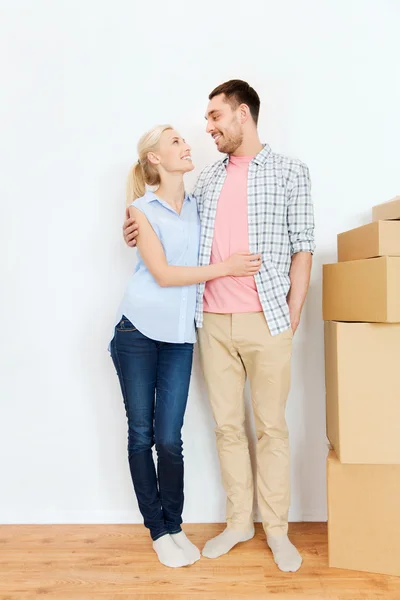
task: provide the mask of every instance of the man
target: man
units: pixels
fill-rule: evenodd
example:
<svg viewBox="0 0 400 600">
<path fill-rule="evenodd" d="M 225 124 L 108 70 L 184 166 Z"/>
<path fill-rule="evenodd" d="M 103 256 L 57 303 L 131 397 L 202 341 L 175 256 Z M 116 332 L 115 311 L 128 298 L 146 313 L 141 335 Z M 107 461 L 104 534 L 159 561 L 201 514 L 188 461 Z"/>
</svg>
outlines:
<svg viewBox="0 0 400 600">
<path fill-rule="evenodd" d="M 223 482 L 227 497 L 227 526 L 223 533 L 206 543 L 202 554 L 212 559 L 223 555 L 238 543 L 254 537 L 253 509 L 253 480 L 245 424 L 245 411 L 243 393 L 246 375 L 250 382 L 257 437 L 257 486 L 258 504 L 268 544 L 281 571 L 298 571 L 303 559 L 288 538 L 289 487 L 290 483 L 288 431 L 285 419 L 285 408 L 290 385 L 292 338 L 298 326 L 309 283 L 314 246 L 314 220 L 308 169 L 302 162 L 272 152 L 269 146 L 261 143 L 257 130 L 260 100 L 255 90 L 242 80 L 230 80 L 210 92 L 206 116 L 208 130 L 219 150 L 229 156 L 202 170 L 195 187 L 202 226 L 199 265 L 207 265 L 224 259 L 237 250 L 262 254 L 262 267 L 255 277 L 218 279 L 198 286 L 196 317 L 201 361 L 216 426 L 217 445 Z M 124 236 L 127 243 L 133 246 L 136 233 L 132 219 L 124 223 Z"/>
</svg>

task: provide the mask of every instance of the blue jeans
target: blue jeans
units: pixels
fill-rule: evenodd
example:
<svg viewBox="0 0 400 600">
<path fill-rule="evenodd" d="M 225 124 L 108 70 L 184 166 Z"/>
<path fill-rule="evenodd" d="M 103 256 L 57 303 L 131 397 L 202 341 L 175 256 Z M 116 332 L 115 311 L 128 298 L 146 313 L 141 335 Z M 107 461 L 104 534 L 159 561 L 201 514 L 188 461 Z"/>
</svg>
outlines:
<svg viewBox="0 0 400 600">
<path fill-rule="evenodd" d="M 181 531 L 184 492 L 183 487 L 184 473 L 181 432 L 187 400 L 192 364 L 193 344 L 164 343 L 151 340 L 137 330 L 124 315 L 115 329 L 114 337 L 111 343 L 111 354 L 120 382 L 128 423 L 128 456 L 131 475 L 140 510 L 146 527 L 150 530 L 151 538 L 155 540 L 168 533 L 173 534 Z M 157 454 L 157 475 L 152 455 L 152 448 L 155 444 Z"/>
</svg>

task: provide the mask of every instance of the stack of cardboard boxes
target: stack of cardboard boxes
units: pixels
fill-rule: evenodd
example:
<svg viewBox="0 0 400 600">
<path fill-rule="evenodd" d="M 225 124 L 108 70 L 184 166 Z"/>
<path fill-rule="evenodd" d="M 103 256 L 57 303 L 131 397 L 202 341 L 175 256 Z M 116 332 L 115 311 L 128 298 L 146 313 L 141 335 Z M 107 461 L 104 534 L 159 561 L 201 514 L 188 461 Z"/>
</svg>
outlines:
<svg viewBox="0 0 400 600">
<path fill-rule="evenodd" d="M 332 447 L 327 458 L 329 566 L 400 576 L 400 195 L 393 200 L 372 208 L 372 223 L 338 235 L 338 263 L 323 265 L 323 315 L 325 331 L 325 362 L 327 435 Z"/>
</svg>

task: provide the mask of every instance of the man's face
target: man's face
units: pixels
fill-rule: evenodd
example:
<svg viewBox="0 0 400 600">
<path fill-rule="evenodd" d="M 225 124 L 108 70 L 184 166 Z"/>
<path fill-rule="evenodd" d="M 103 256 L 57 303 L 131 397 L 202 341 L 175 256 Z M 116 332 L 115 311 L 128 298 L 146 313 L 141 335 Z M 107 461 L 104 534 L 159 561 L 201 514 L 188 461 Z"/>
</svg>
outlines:
<svg viewBox="0 0 400 600">
<path fill-rule="evenodd" d="M 241 124 L 239 120 L 239 109 L 233 109 L 230 103 L 226 102 L 223 93 L 211 99 L 207 108 L 206 116 L 207 124 L 206 130 L 213 138 L 218 150 L 223 153 L 233 154 L 243 142 L 243 133 Z"/>
</svg>

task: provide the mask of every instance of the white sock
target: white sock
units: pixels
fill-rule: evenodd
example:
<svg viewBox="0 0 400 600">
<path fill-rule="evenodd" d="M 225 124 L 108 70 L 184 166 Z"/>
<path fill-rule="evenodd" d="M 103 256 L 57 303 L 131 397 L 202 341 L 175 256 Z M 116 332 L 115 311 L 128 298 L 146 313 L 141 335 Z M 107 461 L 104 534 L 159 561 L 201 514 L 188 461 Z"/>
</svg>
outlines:
<svg viewBox="0 0 400 600">
<path fill-rule="evenodd" d="M 279 569 L 285 572 L 294 572 L 298 570 L 302 563 L 302 558 L 298 551 L 290 541 L 287 535 L 275 536 L 267 535 L 267 542 L 273 554 L 274 559 Z"/>
<path fill-rule="evenodd" d="M 216 558 L 230 551 L 238 543 L 247 541 L 254 537 L 254 526 L 251 530 L 245 531 L 240 531 L 229 528 L 227 528 L 219 535 L 207 542 L 202 552 L 203 556 L 210 558 Z"/>
<path fill-rule="evenodd" d="M 168 567 L 176 568 L 189 565 L 191 562 L 182 549 L 177 546 L 170 535 L 166 534 L 153 542 L 153 548 L 162 564 Z"/>
<path fill-rule="evenodd" d="M 171 534 L 171 537 L 175 543 L 184 553 L 191 562 L 192 564 L 200 559 L 201 555 L 199 550 L 187 537 L 183 531 L 176 534 Z"/>
</svg>

